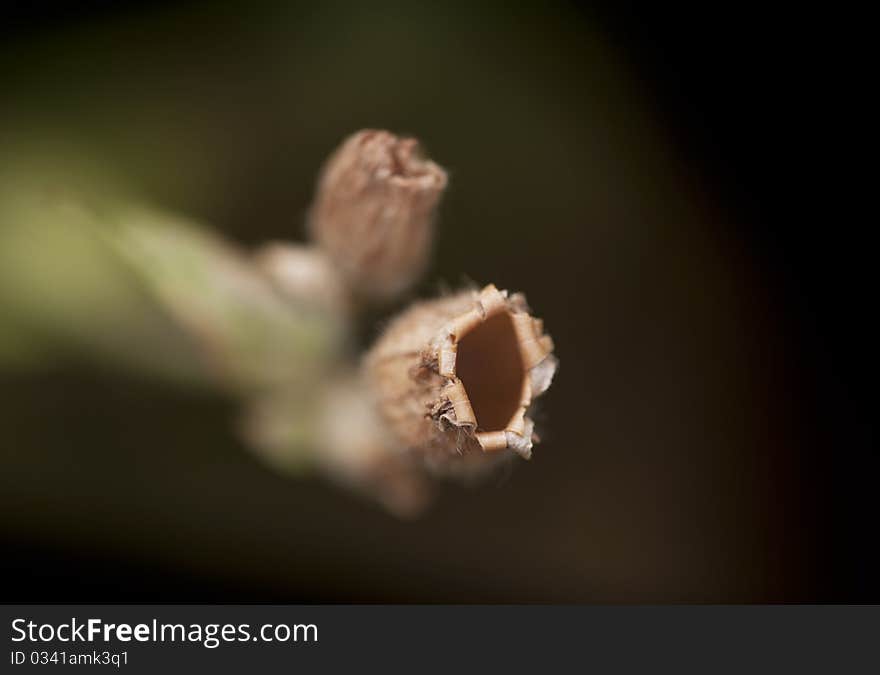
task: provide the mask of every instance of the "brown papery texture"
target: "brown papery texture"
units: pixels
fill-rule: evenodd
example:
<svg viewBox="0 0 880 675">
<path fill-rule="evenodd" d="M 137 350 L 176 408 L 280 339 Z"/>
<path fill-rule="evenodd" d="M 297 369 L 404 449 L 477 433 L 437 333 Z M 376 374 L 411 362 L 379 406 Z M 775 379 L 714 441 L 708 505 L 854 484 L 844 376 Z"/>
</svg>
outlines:
<svg viewBox="0 0 880 675">
<path fill-rule="evenodd" d="M 420 276 L 428 260 L 432 242 L 435 211 L 447 182 L 446 172 L 435 163 L 423 157 L 418 142 L 412 138 L 401 138 L 387 131 L 363 130 L 346 139 L 326 163 L 321 174 L 309 218 L 310 233 L 315 242 L 337 266 L 353 292 L 371 299 L 388 299 L 405 290 Z"/>
<path fill-rule="evenodd" d="M 557 367 L 551 339 L 544 333 L 541 321 L 531 316 L 523 296 L 500 291 L 490 284 L 480 291 L 468 291 L 414 305 L 397 318 L 365 357 L 364 372 L 379 412 L 400 447 L 421 456 L 429 467 L 442 472 L 491 464 L 514 453 L 528 459 L 537 440 L 530 414 L 534 400 L 548 388 Z"/>
</svg>

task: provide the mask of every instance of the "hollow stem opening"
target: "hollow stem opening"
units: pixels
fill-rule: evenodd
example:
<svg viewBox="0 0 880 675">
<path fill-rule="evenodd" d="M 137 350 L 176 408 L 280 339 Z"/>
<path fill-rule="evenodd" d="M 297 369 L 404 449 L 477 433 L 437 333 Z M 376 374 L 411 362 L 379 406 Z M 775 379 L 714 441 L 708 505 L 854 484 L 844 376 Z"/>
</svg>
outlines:
<svg viewBox="0 0 880 675">
<path fill-rule="evenodd" d="M 456 359 L 456 374 L 464 385 L 480 431 L 503 431 L 520 406 L 525 371 L 512 321 L 507 313 L 500 313 L 479 324 L 459 340 Z"/>
</svg>

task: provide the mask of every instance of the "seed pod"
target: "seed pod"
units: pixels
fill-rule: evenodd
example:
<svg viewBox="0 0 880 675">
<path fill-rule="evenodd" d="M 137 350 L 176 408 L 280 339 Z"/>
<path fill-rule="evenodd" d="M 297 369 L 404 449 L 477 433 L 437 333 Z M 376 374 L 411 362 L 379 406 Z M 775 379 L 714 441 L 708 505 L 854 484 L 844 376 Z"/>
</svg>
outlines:
<svg viewBox="0 0 880 675">
<path fill-rule="evenodd" d="M 368 298 L 381 300 L 390 298 L 406 289 L 423 271 L 428 259 L 433 237 L 433 222 L 435 210 L 447 182 L 446 172 L 436 164 L 422 157 L 416 139 L 400 138 L 386 131 L 364 130 L 349 137 L 329 159 L 322 172 L 309 218 L 311 236 L 337 266 L 353 291 Z"/>
<path fill-rule="evenodd" d="M 421 453 L 431 468 L 444 469 L 460 459 L 473 462 L 508 449 L 528 459 L 536 439 L 528 413 L 534 399 L 548 388 L 557 366 L 551 338 L 543 333 L 542 322 L 530 316 L 523 295 L 499 291 L 491 284 L 478 293 L 469 290 L 453 296 L 416 304 L 393 322 L 365 359 L 364 368 L 379 410 L 401 447 Z"/>
</svg>

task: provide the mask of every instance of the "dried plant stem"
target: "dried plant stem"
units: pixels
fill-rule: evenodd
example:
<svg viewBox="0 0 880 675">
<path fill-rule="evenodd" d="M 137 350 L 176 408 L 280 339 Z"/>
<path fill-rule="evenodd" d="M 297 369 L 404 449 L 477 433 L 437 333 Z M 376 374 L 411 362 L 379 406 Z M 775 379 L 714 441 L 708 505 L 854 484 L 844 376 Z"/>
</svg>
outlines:
<svg viewBox="0 0 880 675">
<path fill-rule="evenodd" d="M 348 346 L 353 306 L 368 300 L 383 302 L 409 287 L 419 275 L 430 252 L 435 208 L 446 184 L 446 172 L 419 154 L 417 142 L 380 131 L 362 131 L 346 140 L 324 167 L 310 217 L 311 245 L 272 243 L 251 254 L 192 221 L 141 206 L 132 198 L 86 196 L 46 188 L 44 181 L 17 181 L 14 189 L 0 189 L 0 309 L 6 320 L 0 328 L 0 359 L 42 360 L 62 354 L 85 355 L 156 376 L 218 389 L 241 400 L 244 412 L 240 426 L 243 437 L 266 462 L 284 472 L 321 471 L 351 489 L 371 494 L 397 515 L 415 514 L 427 501 L 430 475 L 475 476 L 515 455 L 530 458 L 535 437 L 530 413 L 535 399 L 547 389 L 558 364 L 541 321 L 532 317 L 522 295 L 497 290 L 493 285 L 414 305 L 395 320 L 359 364 Z"/>
</svg>

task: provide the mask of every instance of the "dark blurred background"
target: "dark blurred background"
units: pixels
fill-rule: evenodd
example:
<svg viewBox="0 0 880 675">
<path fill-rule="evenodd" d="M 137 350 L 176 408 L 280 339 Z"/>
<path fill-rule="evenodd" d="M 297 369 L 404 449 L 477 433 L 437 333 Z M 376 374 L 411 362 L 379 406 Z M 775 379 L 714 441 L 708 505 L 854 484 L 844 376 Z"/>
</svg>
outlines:
<svg viewBox="0 0 880 675">
<path fill-rule="evenodd" d="M 873 338 L 865 323 L 875 304 L 864 221 L 847 218 L 829 196 L 839 165 L 828 154 L 843 137 L 847 102 L 828 41 L 835 19 L 732 3 L 693 6 L 549 3 L 538 4 L 262 3 L 37 3 L 8 11 L 0 27 L 0 136 L 56 143 L 92 154 L 131 178 L 154 202 L 201 219 L 243 244 L 299 237 L 317 168 L 342 137 L 365 126 L 416 134 L 453 179 L 442 209 L 434 264 L 420 294 L 469 280 L 523 290 L 554 337 L 562 368 L 538 416 L 542 442 L 530 463 L 481 487 L 444 486 L 435 506 L 420 520 L 399 523 L 374 506 L 318 480 L 291 481 L 258 464 L 231 431 L 232 403 L 87 366 L 0 373 L 0 416 L 6 460 L 0 468 L 4 601 L 389 601 L 472 602 L 879 601 L 875 552 Z M 362 333 L 365 345 L 378 333 L 378 317 Z"/>
</svg>

